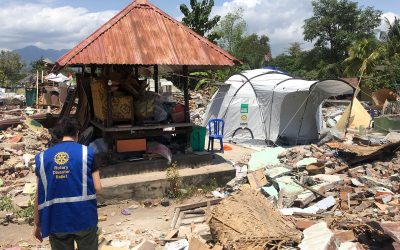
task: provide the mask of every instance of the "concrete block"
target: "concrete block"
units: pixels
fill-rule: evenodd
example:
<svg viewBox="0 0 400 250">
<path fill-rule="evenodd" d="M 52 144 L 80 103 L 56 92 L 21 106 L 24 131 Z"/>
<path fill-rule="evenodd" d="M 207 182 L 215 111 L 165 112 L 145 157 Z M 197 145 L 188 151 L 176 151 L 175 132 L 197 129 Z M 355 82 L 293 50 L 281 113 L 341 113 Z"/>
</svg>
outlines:
<svg viewBox="0 0 400 250">
<path fill-rule="evenodd" d="M 264 173 L 268 176 L 272 178 L 273 179 L 284 176 L 292 172 L 291 171 L 291 170 L 284 167 L 282 167 L 278 166 L 280 167 L 275 167 L 270 169 L 266 169 Z"/>
<path fill-rule="evenodd" d="M 333 232 L 328 228 L 326 223 L 325 222 L 321 222 L 319 223 L 314 225 L 304 230 L 303 235 L 303 239 L 299 247 L 302 250 L 313 250 L 317 249 L 322 250 L 336 250 L 337 248 L 333 240 L 333 236 L 334 236 Z"/>
</svg>

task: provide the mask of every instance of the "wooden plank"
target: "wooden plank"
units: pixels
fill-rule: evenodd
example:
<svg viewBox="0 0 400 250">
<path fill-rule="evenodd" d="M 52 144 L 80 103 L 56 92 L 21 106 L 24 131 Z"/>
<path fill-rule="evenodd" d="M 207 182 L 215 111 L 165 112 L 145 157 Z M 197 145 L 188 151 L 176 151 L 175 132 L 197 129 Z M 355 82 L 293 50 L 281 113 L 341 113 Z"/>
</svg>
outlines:
<svg viewBox="0 0 400 250">
<path fill-rule="evenodd" d="M 178 217 L 177 221 L 173 228 L 175 228 L 173 229 L 179 228 L 179 227 L 184 216 L 184 213 L 181 212 Z"/>
<path fill-rule="evenodd" d="M 104 127 L 103 125 L 98 122 L 94 121 L 91 121 L 92 125 L 105 132 L 128 132 L 132 131 L 149 130 L 153 130 L 169 128 L 189 128 L 193 127 L 193 123 L 182 123 L 162 124 L 155 124 L 143 126 L 133 126 L 129 125 L 129 126 L 116 127 L 116 126 L 108 128 Z"/>
<path fill-rule="evenodd" d="M 174 214 L 173 219 L 172 219 L 170 227 L 173 228 L 175 228 L 176 223 L 178 219 L 180 212 L 180 208 L 176 208 Z"/>
<path fill-rule="evenodd" d="M 223 199 L 224 198 L 217 198 L 219 199 L 214 199 L 202 202 L 195 203 L 184 205 L 183 205 L 175 207 L 180 209 L 180 211 L 184 211 L 188 210 L 195 209 L 208 206 L 207 205 L 209 201 L 210 205 L 215 205 L 220 203 Z"/>
<path fill-rule="evenodd" d="M 312 147 L 316 150 L 321 153 L 322 153 L 326 152 L 320 148 L 316 145 L 315 144 L 311 144 L 311 148 Z"/>
<path fill-rule="evenodd" d="M 248 174 L 247 177 L 251 187 L 254 189 L 257 189 L 262 187 L 266 185 L 268 182 L 264 173 L 264 168 L 257 170 Z"/>
<path fill-rule="evenodd" d="M 172 229 L 165 237 L 164 239 L 166 240 L 170 240 L 171 239 L 176 235 L 178 234 L 179 230 L 177 229 Z"/>
</svg>

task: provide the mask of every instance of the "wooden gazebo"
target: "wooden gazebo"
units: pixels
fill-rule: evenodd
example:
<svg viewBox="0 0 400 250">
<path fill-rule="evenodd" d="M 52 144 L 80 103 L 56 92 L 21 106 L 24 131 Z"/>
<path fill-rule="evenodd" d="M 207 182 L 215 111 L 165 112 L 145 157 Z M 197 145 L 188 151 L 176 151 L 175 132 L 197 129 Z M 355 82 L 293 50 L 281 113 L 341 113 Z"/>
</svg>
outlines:
<svg viewBox="0 0 400 250">
<path fill-rule="evenodd" d="M 198 70 L 216 69 L 234 65 L 239 61 L 227 52 L 196 33 L 146 0 L 136 0 L 129 5 L 91 35 L 55 62 L 59 68 L 66 67 L 81 67 L 83 72 L 90 70 L 91 75 L 84 74 L 77 78 L 78 84 L 78 91 L 81 85 L 83 90 L 78 92 L 79 98 L 88 101 L 88 107 L 93 106 L 93 100 L 89 92 L 91 78 L 98 69 L 109 72 L 114 67 L 124 68 L 137 76 L 142 69 L 151 69 L 155 82 L 155 92 L 159 93 L 159 73 L 170 72 L 182 76 L 185 105 L 185 123 L 175 124 L 157 124 L 142 126 L 133 123 L 129 126 L 119 127 L 114 126 L 112 111 L 112 93 L 108 85 L 107 104 L 107 117 L 103 124 L 91 121 L 93 125 L 102 131 L 109 144 L 114 144 L 116 140 L 123 138 L 135 138 L 142 137 L 148 134 L 155 135 L 157 131 L 161 134 L 165 133 L 162 128 L 168 127 L 185 128 L 190 127 L 188 84 L 188 71 Z M 84 113 L 81 117 L 87 117 Z"/>
</svg>

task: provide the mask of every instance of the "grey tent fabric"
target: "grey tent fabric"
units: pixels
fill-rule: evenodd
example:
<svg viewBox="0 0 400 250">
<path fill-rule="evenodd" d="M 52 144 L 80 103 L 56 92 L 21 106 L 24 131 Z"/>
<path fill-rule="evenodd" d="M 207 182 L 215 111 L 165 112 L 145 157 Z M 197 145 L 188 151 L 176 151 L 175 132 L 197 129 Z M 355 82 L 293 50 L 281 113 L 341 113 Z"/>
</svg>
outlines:
<svg viewBox="0 0 400 250">
<path fill-rule="evenodd" d="M 222 118 L 225 122 L 225 138 L 229 138 L 241 132 L 246 131 L 256 139 L 269 141 L 275 143 L 279 140 L 290 144 L 305 143 L 317 140 L 321 122 L 320 112 L 323 101 L 330 97 L 353 93 L 354 89 L 350 84 L 342 80 L 309 81 L 294 78 L 279 71 L 267 69 L 256 69 L 242 72 L 229 78 L 214 95 L 207 108 L 204 119 L 205 126 L 210 118 Z"/>
</svg>

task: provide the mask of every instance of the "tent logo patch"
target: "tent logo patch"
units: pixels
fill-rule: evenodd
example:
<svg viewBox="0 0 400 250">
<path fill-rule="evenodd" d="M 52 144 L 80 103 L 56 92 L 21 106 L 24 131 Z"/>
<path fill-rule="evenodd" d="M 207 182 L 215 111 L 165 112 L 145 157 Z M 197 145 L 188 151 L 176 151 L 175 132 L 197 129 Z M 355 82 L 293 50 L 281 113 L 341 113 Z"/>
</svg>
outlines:
<svg viewBox="0 0 400 250">
<path fill-rule="evenodd" d="M 241 104 L 240 114 L 241 113 L 248 113 L 249 109 L 249 105 L 247 104 Z"/>
</svg>

